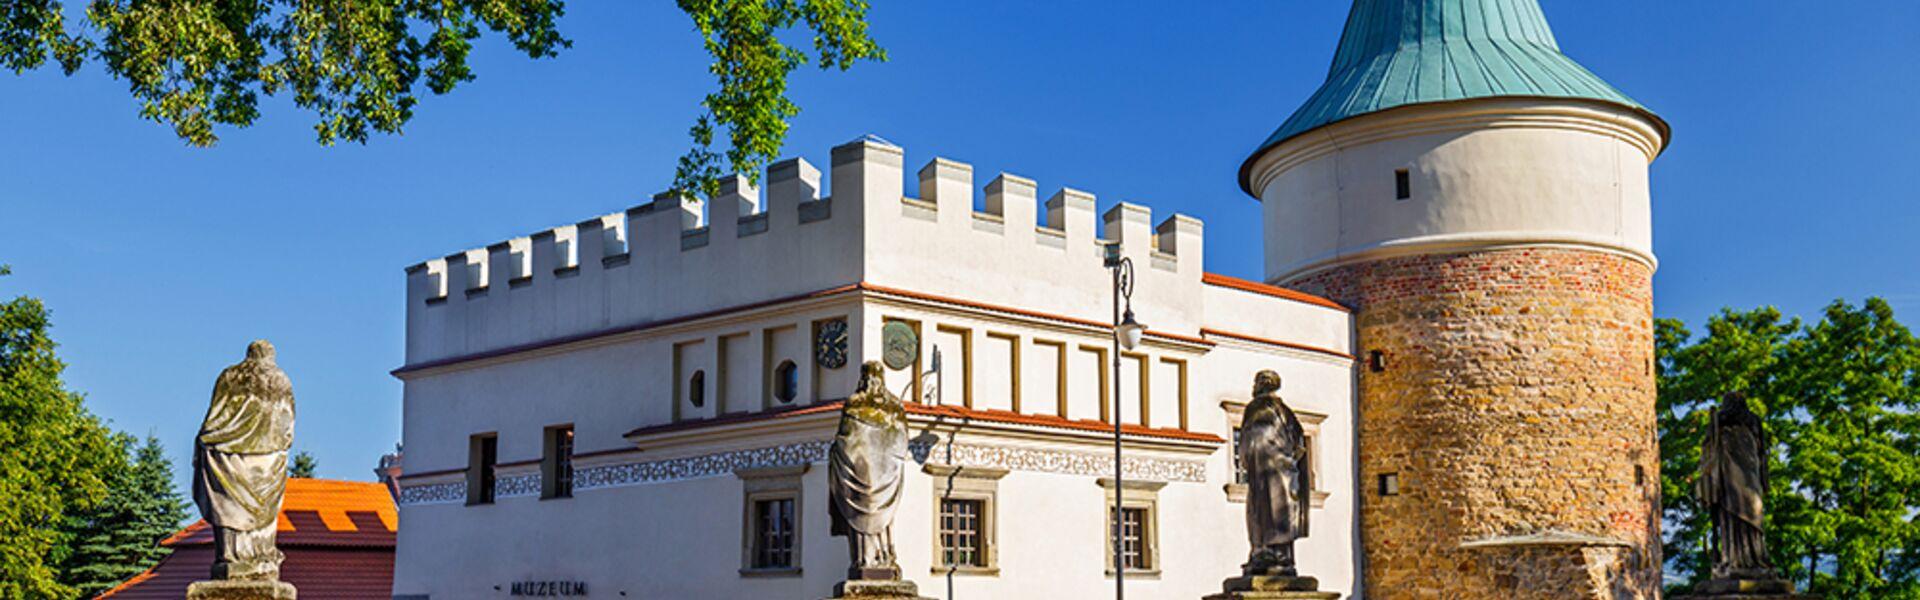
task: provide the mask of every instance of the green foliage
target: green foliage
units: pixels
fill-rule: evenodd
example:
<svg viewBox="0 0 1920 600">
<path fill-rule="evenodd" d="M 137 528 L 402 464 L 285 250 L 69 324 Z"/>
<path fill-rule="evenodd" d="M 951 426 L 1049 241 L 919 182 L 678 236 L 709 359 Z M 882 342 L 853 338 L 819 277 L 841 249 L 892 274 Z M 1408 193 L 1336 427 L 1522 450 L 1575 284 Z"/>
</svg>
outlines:
<svg viewBox="0 0 1920 600">
<path fill-rule="evenodd" d="M 1837 301 L 1816 324 L 1783 319 L 1773 308 L 1742 312 L 1725 311 L 1708 322 L 1708 335 L 1695 341 L 1677 321 L 1657 322 L 1663 493 L 1668 536 L 1665 550 L 1671 566 L 1693 583 L 1709 575 L 1706 515 L 1699 513 L 1690 484 L 1697 470 L 1700 440 L 1710 411 L 1727 393 L 1744 392 L 1764 419 L 1774 441 L 1772 486 L 1767 501 L 1770 550 L 1780 573 L 1829 598 L 1920 598 L 1920 426 L 1920 340 L 1897 322 L 1887 302 L 1875 298 L 1858 307 Z"/>
<path fill-rule="evenodd" d="M 314 478 L 317 470 L 317 461 L 308 451 L 297 451 L 294 456 L 289 467 L 289 478 Z"/>
<path fill-rule="evenodd" d="M 124 461 L 101 422 L 82 407 L 82 397 L 65 389 L 59 378 L 65 366 L 56 356 L 48 312 L 37 299 L 21 297 L 0 305 L 0 450 L 0 533 L 0 598 L 60 598 L 70 596 L 72 590 L 58 581 L 55 568 L 70 550 L 63 529 L 69 515 L 89 509 L 107 494 L 106 474 L 120 469 Z"/>
<path fill-rule="evenodd" d="M 0 66 L 18 73 L 40 67 L 51 57 L 60 64 L 64 72 L 71 74 L 79 67 L 87 48 L 86 40 L 67 34 L 60 3 L 56 0 L 9 0 L 4 4 L 0 4 Z"/>
<path fill-rule="evenodd" d="M 99 505 L 69 520 L 72 551 L 62 563 L 61 582 L 75 589 L 81 598 L 90 598 L 150 568 L 172 551 L 159 545 L 160 541 L 176 532 L 188 515 L 186 502 L 172 484 L 172 468 L 158 439 L 150 436 L 137 448 L 131 436 L 120 434 L 114 437 L 130 463 L 130 468 L 116 470 L 108 478 L 109 495 Z"/>
<path fill-rule="evenodd" d="M 559 0 L 369 0 L 165 2 L 136 0 L 93 0 L 86 13 L 99 32 L 99 41 L 87 45 L 110 73 L 127 81 L 134 96 L 143 103 L 142 116 L 173 126 L 177 135 L 196 146 L 215 144 L 214 125 L 248 126 L 258 117 L 257 95 L 290 91 L 296 104 L 319 115 L 315 130 L 322 145 L 340 141 L 365 142 L 371 132 L 398 133 L 412 115 L 417 84 L 441 95 L 474 78 L 466 59 L 483 28 L 504 35 L 531 58 L 550 57 L 569 44 L 554 27 L 564 8 Z"/>
<path fill-rule="evenodd" d="M 720 176 L 719 155 L 712 150 L 716 124 L 728 128 L 730 146 L 725 155 L 733 170 L 757 181 L 758 170 L 776 156 L 787 133 L 787 121 L 800 111 L 786 96 L 788 74 L 809 59 L 805 52 L 780 42 L 779 34 L 801 23 L 812 33 L 818 68 L 847 70 L 860 59 L 885 60 L 885 51 L 867 36 L 866 0 L 680 0 L 679 6 L 691 16 L 715 62 L 708 69 L 718 80 L 719 90 L 707 95 L 701 104 L 706 110 L 689 132 L 697 146 L 680 159 L 673 189 L 682 194 L 708 196 L 715 194 Z"/>
<path fill-rule="evenodd" d="M 418 87 L 441 95 L 476 77 L 467 60 L 483 30 L 501 34 L 530 58 L 552 57 L 571 44 L 556 27 L 564 11 L 564 0 L 233 0 L 186 2 L 146 0 L 93 0 L 85 13 L 93 26 L 76 31 L 64 21 L 60 0 L 12 0 L 0 7 L 0 62 L 17 73 L 41 67 L 51 58 L 69 75 L 90 58 L 127 83 L 145 118 L 171 126 L 177 136 L 197 147 L 217 143 L 217 126 L 247 127 L 259 117 L 259 96 L 290 93 L 296 105 L 317 114 L 317 140 L 326 146 L 341 141 L 365 143 L 372 133 L 398 134 L 413 115 Z M 702 34 L 720 88 L 701 102 L 705 110 L 691 131 L 695 147 L 678 162 L 675 190 L 710 194 L 717 189 L 721 155 L 712 149 L 716 129 L 726 128 L 731 146 L 724 153 L 733 170 L 752 176 L 781 149 L 789 119 L 800 110 L 786 96 L 788 73 L 810 59 L 804 51 L 783 44 L 777 36 L 802 28 L 812 36 L 819 67 L 847 69 L 860 59 L 884 60 L 884 53 L 867 35 L 866 0 L 682 0 L 679 4 Z"/>
</svg>

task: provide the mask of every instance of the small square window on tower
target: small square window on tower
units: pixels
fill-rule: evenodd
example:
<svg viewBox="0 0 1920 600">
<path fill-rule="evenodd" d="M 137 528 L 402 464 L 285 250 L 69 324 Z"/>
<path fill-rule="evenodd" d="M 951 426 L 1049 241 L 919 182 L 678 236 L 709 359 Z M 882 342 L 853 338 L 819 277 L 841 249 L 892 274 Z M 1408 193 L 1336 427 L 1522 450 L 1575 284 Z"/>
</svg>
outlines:
<svg viewBox="0 0 1920 600">
<path fill-rule="evenodd" d="M 1399 169 L 1395 171 L 1396 200 L 1406 200 L 1411 198 L 1411 188 L 1410 173 L 1408 169 Z"/>
<path fill-rule="evenodd" d="M 1385 473 L 1378 476 L 1378 492 L 1380 496 L 1397 496 L 1400 492 L 1400 480 L 1397 473 Z"/>
</svg>

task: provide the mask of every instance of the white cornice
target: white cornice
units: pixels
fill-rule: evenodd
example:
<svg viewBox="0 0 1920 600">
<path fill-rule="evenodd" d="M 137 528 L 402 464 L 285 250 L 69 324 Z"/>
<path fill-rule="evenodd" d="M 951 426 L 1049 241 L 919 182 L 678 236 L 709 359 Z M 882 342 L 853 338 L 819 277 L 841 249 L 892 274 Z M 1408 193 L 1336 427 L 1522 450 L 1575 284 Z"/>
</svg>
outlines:
<svg viewBox="0 0 1920 600">
<path fill-rule="evenodd" d="M 1295 137 L 1265 151 L 1248 169 L 1250 189 L 1259 194 L 1280 174 L 1304 162 L 1348 148 L 1395 139 L 1438 133 L 1512 128 L 1549 129 L 1582 132 L 1615 138 L 1638 149 L 1649 163 L 1665 148 L 1666 134 L 1643 114 L 1606 103 L 1568 99 L 1524 98 L 1488 98 L 1407 106 L 1341 121 Z"/>
</svg>

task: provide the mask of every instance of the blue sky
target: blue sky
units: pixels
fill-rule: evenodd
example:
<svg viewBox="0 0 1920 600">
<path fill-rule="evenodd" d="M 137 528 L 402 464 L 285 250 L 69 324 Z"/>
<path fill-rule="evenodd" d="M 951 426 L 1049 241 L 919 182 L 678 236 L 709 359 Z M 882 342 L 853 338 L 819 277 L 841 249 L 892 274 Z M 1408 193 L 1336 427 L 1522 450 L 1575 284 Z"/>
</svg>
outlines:
<svg viewBox="0 0 1920 600">
<path fill-rule="evenodd" d="M 316 453 L 322 477 L 369 479 L 375 458 L 399 440 L 400 384 L 386 373 L 401 364 L 404 265 L 637 204 L 665 187 L 710 79 L 691 23 L 667 2 L 574 2 L 562 25 L 576 45 L 556 59 L 529 62 L 495 37 L 481 40 L 475 62 L 480 78 L 447 97 L 425 97 L 405 134 L 330 149 L 313 143 L 312 116 L 272 99 L 255 128 L 227 131 L 216 149 L 187 148 L 163 127 L 140 120 L 124 85 L 91 66 L 71 78 L 50 71 L 0 77 L 0 260 L 16 271 L 0 281 L 0 296 L 39 295 L 52 307 L 69 385 L 118 428 L 163 438 L 184 482 L 187 454 L 218 369 L 240 359 L 248 339 L 271 338 L 296 386 L 301 414 L 296 447 Z M 1675 143 L 1653 167 L 1657 314 L 1698 323 L 1720 308 L 1771 305 L 1807 317 L 1832 300 L 1884 296 L 1913 324 L 1920 324 L 1920 167 L 1920 36 L 1920 3 L 1898 0 L 1827 3 L 1544 0 L 1545 9 L 1568 53 L 1672 122 Z M 829 147 L 872 131 L 906 147 L 910 169 L 937 155 L 974 163 L 981 184 L 1001 170 L 1038 179 L 1043 197 L 1064 184 L 1097 193 L 1103 206 L 1124 199 L 1206 220 L 1209 271 L 1260 278 L 1258 205 L 1235 188 L 1238 163 L 1323 79 L 1348 3 L 1320 2 L 878 2 L 872 30 L 892 59 L 844 73 L 801 72 L 791 90 L 805 111 L 794 121 L 786 152 L 825 165 Z"/>
</svg>

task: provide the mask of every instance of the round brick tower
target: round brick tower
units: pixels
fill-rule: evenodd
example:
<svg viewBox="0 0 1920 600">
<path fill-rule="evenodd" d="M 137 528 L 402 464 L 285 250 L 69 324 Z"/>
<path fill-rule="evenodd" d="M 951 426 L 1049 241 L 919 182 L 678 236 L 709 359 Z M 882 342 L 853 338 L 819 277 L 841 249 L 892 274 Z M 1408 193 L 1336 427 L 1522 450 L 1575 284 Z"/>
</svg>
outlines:
<svg viewBox="0 0 1920 600">
<path fill-rule="evenodd" d="M 1262 201 L 1268 281 L 1330 297 L 1354 309 L 1359 370 L 1358 435 L 1364 587 L 1369 598 L 1655 598 L 1661 575 L 1651 301 L 1652 254 L 1648 168 L 1670 135 L 1661 119 L 1561 53 L 1536 0 L 1356 0 L 1326 83 L 1245 162 L 1241 186 Z"/>
</svg>

